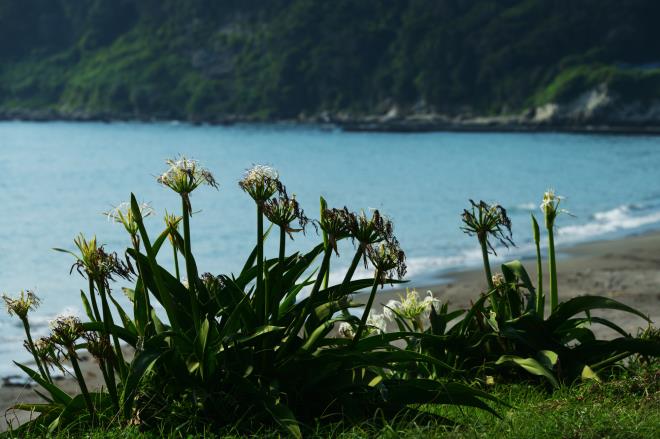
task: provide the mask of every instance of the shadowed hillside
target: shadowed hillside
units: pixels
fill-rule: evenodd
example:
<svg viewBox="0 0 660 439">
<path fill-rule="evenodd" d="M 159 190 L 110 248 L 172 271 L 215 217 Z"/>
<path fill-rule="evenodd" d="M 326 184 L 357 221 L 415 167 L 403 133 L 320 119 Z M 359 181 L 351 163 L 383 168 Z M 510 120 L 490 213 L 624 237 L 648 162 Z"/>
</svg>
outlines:
<svg viewBox="0 0 660 439">
<path fill-rule="evenodd" d="M 513 123 L 660 125 L 660 3 L 653 0 L 559 0 L 555 1 L 529 0 L 363 0 L 357 1 L 267 0 L 217 1 L 205 0 L 0 0 L 0 111 L 5 117 L 124 118 L 172 118 L 210 122 L 252 119 L 353 119 L 388 114 L 389 118 L 431 115 L 446 117 L 514 116 Z"/>
</svg>

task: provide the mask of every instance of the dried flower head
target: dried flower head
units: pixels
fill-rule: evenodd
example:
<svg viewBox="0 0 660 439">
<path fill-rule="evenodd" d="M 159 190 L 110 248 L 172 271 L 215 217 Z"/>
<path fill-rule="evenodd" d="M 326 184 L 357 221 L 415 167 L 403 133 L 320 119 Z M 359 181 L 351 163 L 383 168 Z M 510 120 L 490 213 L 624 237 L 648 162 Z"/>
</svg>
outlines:
<svg viewBox="0 0 660 439">
<path fill-rule="evenodd" d="M 541 202 L 540 208 L 544 214 L 546 228 L 550 229 L 550 228 L 554 227 L 554 222 L 557 216 L 561 213 L 565 213 L 571 215 L 566 209 L 559 209 L 560 204 L 564 197 L 555 194 L 554 189 L 548 189 L 544 194 L 542 204 Z"/>
<path fill-rule="evenodd" d="M 471 210 L 465 209 L 462 215 L 462 220 L 464 224 L 461 228 L 462 231 L 471 236 L 476 235 L 481 243 L 485 241 L 491 253 L 496 255 L 495 250 L 488 238 L 492 237 L 499 241 L 503 246 L 507 248 L 511 245 L 515 246 L 512 240 L 511 221 L 508 217 L 505 209 L 501 206 L 497 204 L 490 205 L 482 201 L 476 203 L 470 198 Z"/>
<path fill-rule="evenodd" d="M 34 353 L 31 348 L 27 341 L 24 342 L 24 346 L 26 350 L 36 356 L 41 361 L 45 364 L 58 365 L 55 346 L 50 338 L 46 337 L 41 337 L 34 341 Z"/>
<path fill-rule="evenodd" d="M 379 282 L 384 285 L 388 278 L 392 278 L 395 276 L 399 279 L 404 278 L 407 268 L 405 262 L 405 254 L 396 241 L 391 242 L 385 242 L 375 246 L 368 246 L 367 253 L 369 258 L 376 269 L 376 273 L 380 276 Z"/>
<path fill-rule="evenodd" d="M 157 178 L 158 183 L 170 188 L 181 196 L 183 200 L 188 213 L 192 215 L 192 207 L 190 201 L 190 194 L 198 187 L 203 184 L 208 185 L 217 189 L 218 185 L 212 174 L 206 169 L 201 167 L 197 160 L 185 158 L 182 154 L 179 158 L 166 160 L 167 164 L 170 168 Z"/>
<path fill-rule="evenodd" d="M 199 277 L 202 283 L 211 296 L 214 297 L 221 293 L 221 292 L 226 286 L 226 277 L 222 275 L 216 276 L 210 273 L 206 272 Z"/>
<path fill-rule="evenodd" d="M 350 236 L 350 231 L 349 224 L 354 221 L 353 218 L 354 215 L 345 207 L 342 209 L 333 208 L 329 209 L 327 208 L 322 210 L 319 224 L 322 230 L 325 231 L 328 236 L 328 243 L 338 256 L 337 242 L 342 239 L 346 238 Z"/>
<path fill-rule="evenodd" d="M 279 179 L 279 175 L 276 170 L 269 166 L 256 164 L 252 168 L 248 169 L 245 173 L 243 177 L 239 182 L 241 189 L 250 195 L 257 204 L 263 203 L 277 192 L 283 193 L 283 186 Z"/>
<path fill-rule="evenodd" d="M 3 293 L 2 297 L 5 302 L 9 315 L 15 315 L 24 321 L 27 319 L 28 312 L 31 310 L 35 310 L 39 305 L 41 301 L 31 290 L 24 291 L 22 290 L 17 298 L 13 298 Z"/>
<path fill-rule="evenodd" d="M 390 241 L 395 240 L 393 233 L 393 225 L 390 219 L 381 215 L 377 209 L 374 209 L 369 219 L 363 210 L 357 215 L 351 215 L 351 220 L 348 225 L 352 238 L 358 241 L 361 245 L 365 246 L 377 243 L 383 241 Z"/>
<path fill-rule="evenodd" d="M 60 315 L 50 322 L 50 326 L 52 333 L 50 338 L 52 342 L 68 349 L 72 348 L 76 341 L 83 335 L 84 331 L 81 322 L 77 317 L 70 315 Z"/>
<path fill-rule="evenodd" d="M 278 197 L 268 199 L 264 204 L 264 213 L 268 220 L 282 228 L 287 232 L 291 239 L 293 239 L 292 233 L 304 230 L 309 221 L 300 207 L 294 195 L 290 198 L 284 193 Z M 293 228 L 289 225 L 296 219 L 300 228 Z"/>
<path fill-rule="evenodd" d="M 129 202 L 122 202 L 111 210 L 104 213 L 107 217 L 109 221 L 113 221 L 122 224 L 128 233 L 133 237 L 137 235 L 138 231 L 138 226 L 136 222 Z M 142 203 L 138 206 L 142 219 L 151 216 L 154 212 L 153 208 L 147 203 Z"/>
<path fill-rule="evenodd" d="M 101 337 L 95 332 L 90 332 L 83 333 L 82 336 L 86 342 L 88 352 L 96 359 L 101 362 L 114 362 L 114 352 L 108 337 Z"/>
<path fill-rule="evenodd" d="M 77 259 L 71 268 L 71 272 L 75 268 L 81 276 L 89 278 L 97 282 L 101 282 L 106 285 L 116 275 L 125 279 L 130 279 L 132 274 L 131 267 L 126 263 L 119 260 L 116 253 L 106 253 L 103 246 L 97 246 L 97 241 L 95 236 L 88 240 L 81 234 L 73 240 L 80 251 L 80 256 L 66 250 Z"/>
</svg>

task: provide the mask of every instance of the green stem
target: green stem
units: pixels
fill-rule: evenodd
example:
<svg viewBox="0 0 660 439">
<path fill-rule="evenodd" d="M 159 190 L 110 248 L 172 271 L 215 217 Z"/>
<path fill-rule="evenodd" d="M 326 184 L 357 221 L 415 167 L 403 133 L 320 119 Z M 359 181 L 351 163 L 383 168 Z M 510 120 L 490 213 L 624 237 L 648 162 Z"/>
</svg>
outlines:
<svg viewBox="0 0 660 439">
<path fill-rule="evenodd" d="M 96 321 L 101 321 L 101 315 L 99 311 L 95 295 L 94 281 L 92 277 L 88 274 L 88 278 L 90 297 L 91 302 L 95 318 L 98 320 Z"/>
<path fill-rule="evenodd" d="M 345 292 L 347 287 L 350 282 L 361 259 L 364 253 L 364 248 L 362 244 L 360 244 L 356 252 L 343 280 L 339 290 L 336 298 L 347 296 Z M 342 309 L 342 314 L 346 317 L 350 316 L 350 312 L 346 309 Z"/>
<path fill-rule="evenodd" d="M 151 314 L 150 309 L 151 309 L 148 289 L 143 281 L 142 287 L 144 300 L 146 311 L 146 317 L 145 332 L 149 325 L 151 318 Z M 136 255 L 139 255 L 139 242 L 136 237 L 132 237 L 133 244 Z M 140 268 L 140 264 L 137 264 L 138 276 L 140 279 L 144 279 L 141 272 Z"/>
<path fill-rule="evenodd" d="M 42 363 L 37 354 L 35 348 L 31 334 L 29 323 L 26 317 L 25 319 L 21 319 L 25 330 L 28 345 L 36 364 L 39 371 L 44 380 L 48 381 L 52 383 L 52 381 L 49 374 L 47 374 Z"/>
<path fill-rule="evenodd" d="M 320 270 L 314 285 L 300 315 L 294 321 L 294 325 L 292 330 L 289 334 L 288 339 L 284 346 L 280 351 L 278 355 L 280 358 L 287 352 L 289 347 L 300 331 L 304 324 L 305 318 L 308 314 L 312 305 L 312 300 L 318 291 L 320 287 L 332 253 L 332 248 L 327 245 L 324 255 Z"/>
<path fill-rule="evenodd" d="M 117 413 L 119 412 L 119 401 L 116 388 L 116 383 L 114 375 L 114 372 L 104 359 L 99 359 L 99 366 L 100 368 L 114 407 Z"/>
<path fill-rule="evenodd" d="M 558 305 L 558 291 L 557 278 L 556 263 L 553 228 L 551 224 L 548 228 L 548 234 L 549 246 L 548 250 L 549 254 L 550 285 L 550 291 L 551 313 L 554 312 Z"/>
<path fill-rule="evenodd" d="M 279 301 L 280 300 L 276 299 L 281 297 L 282 280 L 284 273 L 285 250 L 286 246 L 286 229 L 284 226 L 280 226 L 280 240 L 278 260 L 278 277 L 277 275 L 275 290 L 277 295 L 275 301 L 272 305 L 273 309 L 273 321 L 276 322 L 279 317 Z"/>
<path fill-rule="evenodd" d="M 97 281 L 97 286 L 101 299 L 103 314 L 104 329 L 108 337 L 112 336 L 113 341 L 118 364 L 118 370 L 121 376 L 125 378 L 125 364 L 118 337 L 111 328 L 114 326 L 114 322 L 107 298 L 105 288 L 102 281 Z"/>
<path fill-rule="evenodd" d="M 196 275 L 192 259 L 190 228 L 188 207 L 184 196 L 182 196 L 182 210 L 184 238 L 184 254 L 186 266 L 186 270 L 188 281 L 188 289 L 190 294 L 191 310 L 193 315 L 192 319 L 195 327 L 195 332 L 199 333 L 200 322 L 201 318 L 199 314 L 199 307 L 197 302 L 196 287 Z"/>
<path fill-rule="evenodd" d="M 360 261 L 363 256 L 364 252 L 364 246 L 361 244 L 359 244 L 358 248 L 352 260 L 348 270 L 342 282 L 339 293 L 340 297 L 344 295 L 344 292 L 348 284 L 351 280 Z"/>
<path fill-rule="evenodd" d="M 175 245 L 173 241 L 172 242 L 173 253 L 174 259 L 175 271 L 177 280 L 181 281 L 180 280 L 180 274 L 178 258 L 178 252 Z"/>
<path fill-rule="evenodd" d="M 94 416 L 94 409 L 83 375 L 81 371 L 76 357 L 76 353 L 74 348 L 71 345 L 68 350 L 69 357 L 77 379 L 86 404 L 88 408 L 90 415 Z"/>
<path fill-rule="evenodd" d="M 381 275 L 380 270 L 377 270 L 376 273 L 371 291 L 361 319 L 360 324 L 353 340 L 353 345 L 356 345 L 360 339 L 362 333 L 366 324 L 375 296 Z"/>
<path fill-rule="evenodd" d="M 263 306 L 262 313 L 263 311 L 263 321 L 264 323 L 268 321 L 269 309 L 269 301 L 268 292 L 264 291 L 263 266 L 263 203 L 257 202 L 257 272 L 255 297 L 257 304 Z"/>
<path fill-rule="evenodd" d="M 543 282 L 542 263 L 540 245 L 539 241 L 536 241 L 537 268 L 537 279 L 536 313 L 542 320 L 544 317 L 545 298 L 543 290 Z"/>
<path fill-rule="evenodd" d="M 492 274 L 489 262 L 488 249 L 486 239 L 485 237 L 479 237 L 479 242 L 481 246 L 483 262 L 484 266 L 485 274 L 487 278 L 487 283 L 490 291 L 494 288 L 492 278 Z"/>
</svg>

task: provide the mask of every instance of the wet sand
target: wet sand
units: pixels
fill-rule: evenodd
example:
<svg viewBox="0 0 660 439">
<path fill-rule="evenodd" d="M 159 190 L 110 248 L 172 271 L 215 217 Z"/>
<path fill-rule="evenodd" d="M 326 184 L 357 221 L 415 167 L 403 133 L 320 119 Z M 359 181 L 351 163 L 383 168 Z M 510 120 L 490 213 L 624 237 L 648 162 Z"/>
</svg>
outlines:
<svg viewBox="0 0 660 439">
<path fill-rule="evenodd" d="M 648 315 L 657 326 L 660 321 L 660 231 L 626 238 L 582 244 L 561 250 L 561 256 L 558 262 L 558 282 L 560 301 L 580 295 L 601 295 L 615 299 L 633 307 Z M 442 275 L 437 285 L 423 285 L 413 281 L 406 285 L 422 293 L 430 290 L 443 302 L 448 302 L 450 309 L 469 306 L 471 300 L 475 300 L 487 285 L 482 270 L 465 270 Z M 0 420 L 0 431 L 6 429 L 6 421 L 16 425 L 30 418 L 31 413 L 8 410 L 12 405 L 21 402 L 43 402 L 32 388 L 21 386 L 2 386 L 0 390 L 0 410 L 4 415 Z M 617 311 L 606 311 L 599 314 L 614 321 L 634 336 L 639 328 L 646 327 L 646 322 L 637 316 Z M 102 381 L 101 373 L 93 359 L 81 362 L 89 388 L 100 388 Z M 379 311 L 388 300 L 398 297 L 402 290 L 383 290 L 378 293 L 374 303 L 374 310 Z M 62 388 L 69 394 L 77 393 L 77 383 L 69 378 L 59 382 Z M 525 266 L 532 279 L 536 280 L 536 260 L 525 260 Z M 612 331 L 596 326 L 599 336 L 607 338 L 617 336 Z M 544 290 L 548 292 L 548 280 L 546 276 Z M 547 276 L 547 264 L 544 260 L 544 271 Z M 362 295 L 355 298 L 364 301 L 366 297 Z M 500 270 L 493 266 L 494 274 Z"/>
</svg>

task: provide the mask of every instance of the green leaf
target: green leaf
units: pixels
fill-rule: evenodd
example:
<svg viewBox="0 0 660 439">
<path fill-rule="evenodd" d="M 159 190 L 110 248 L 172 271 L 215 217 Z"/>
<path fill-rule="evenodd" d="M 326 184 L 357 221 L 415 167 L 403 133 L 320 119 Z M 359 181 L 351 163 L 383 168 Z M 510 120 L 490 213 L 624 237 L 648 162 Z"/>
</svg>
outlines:
<svg viewBox="0 0 660 439">
<path fill-rule="evenodd" d="M 84 308 L 86 314 L 91 321 L 95 321 L 95 317 L 94 317 L 90 303 L 87 298 L 86 294 L 81 290 L 80 289 L 81 300 L 83 304 L 83 308 Z"/>
<path fill-rule="evenodd" d="M 121 403 L 121 407 L 125 418 L 130 419 L 132 412 L 133 402 L 140 382 L 148 370 L 152 368 L 165 352 L 164 349 L 150 349 L 145 348 L 145 350 L 138 352 L 131 363 L 126 380 L 124 384 L 120 399 Z"/>
<path fill-rule="evenodd" d="M 581 373 L 581 379 L 586 381 L 587 380 L 593 380 L 597 382 L 601 382 L 600 378 L 598 376 L 589 366 L 585 365 Z"/>
<path fill-rule="evenodd" d="M 559 384 L 553 374 L 540 363 L 536 360 L 532 358 L 523 358 L 518 356 L 508 355 L 503 355 L 497 360 L 496 365 L 500 365 L 508 362 L 512 362 L 532 374 L 545 377 L 553 386 L 558 388 Z"/>
<path fill-rule="evenodd" d="M 14 363 L 20 368 L 32 379 L 39 384 L 45 389 L 49 392 L 54 402 L 65 405 L 69 403 L 73 399 L 63 391 L 53 384 L 43 379 L 40 374 L 30 368 L 19 363 L 14 361 Z"/>
<path fill-rule="evenodd" d="M 548 350 L 542 350 L 538 352 L 537 357 L 542 365 L 549 370 L 553 369 L 557 363 L 559 357 L 554 351 Z"/>
<path fill-rule="evenodd" d="M 608 298 L 600 296 L 580 296 L 559 304 L 553 313 L 548 317 L 547 321 L 552 330 L 558 327 L 577 314 L 581 312 L 586 312 L 597 309 L 613 309 L 627 312 L 638 316 L 649 322 L 649 318 L 639 311 L 618 301 Z"/>
</svg>

